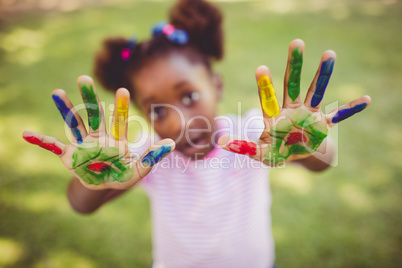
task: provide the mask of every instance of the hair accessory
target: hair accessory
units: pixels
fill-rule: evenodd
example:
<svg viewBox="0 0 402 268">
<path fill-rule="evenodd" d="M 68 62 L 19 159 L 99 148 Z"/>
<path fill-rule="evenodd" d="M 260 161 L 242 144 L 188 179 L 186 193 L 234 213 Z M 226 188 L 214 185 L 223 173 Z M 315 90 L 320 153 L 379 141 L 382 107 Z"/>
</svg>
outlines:
<svg viewBox="0 0 402 268">
<path fill-rule="evenodd" d="M 177 44 L 181 44 L 181 45 L 185 44 L 189 41 L 189 37 L 185 30 L 176 29 L 173 25 L 166 23 L 168 22 L 159 22 L 154 25 L 152 32 L 154 36 L 158 35 L 163 34 L 172 42 Z"/>
<path fill-rule="evenodd" d="M 128 61 L 128 60 L 130 57 L 135 46 L 136 42 L 137 41 L 135 37 L 134 37 L 130 39 L 126 48 L 122 49 L 121 53 L 121 57 L 123 60 L 124 61 Z"/>
</svg>

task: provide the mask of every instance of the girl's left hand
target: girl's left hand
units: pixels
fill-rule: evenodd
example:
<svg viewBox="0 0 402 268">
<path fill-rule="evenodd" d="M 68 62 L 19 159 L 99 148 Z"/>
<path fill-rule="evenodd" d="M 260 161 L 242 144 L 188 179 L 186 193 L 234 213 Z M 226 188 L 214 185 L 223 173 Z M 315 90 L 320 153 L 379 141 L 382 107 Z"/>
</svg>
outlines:
<svg viewBox="0 0 402 268">
<path fill-rule="evenodd" d="M 323 53 L 320 65 L 313 81 L 307 93 L 304 103 L 301 102 L 300 93 L 300 80 L 304 49 L 304 44 L 302 40 L 296 39 L 289 45 L 289 53 L 284 86 L 284 100 L 282 110 L 279 106 L 272 83 L 269 69 L 265 65 L 257 68 L 256 74 L 265 127 L 260 139 L 256 141 L 250 141 L 235 139 L 225 136 L 220 138 L 219 143 L 222 148 L 236 153 L 248 155 L 252 158 L 261 161 L 270 166 L 276 166 L 289 161 L 306 158 L 315 152 L 327 136 L 331 127 L 343 120 L 366 108 L 371 102 L 370 96 L 364 96 L 334 110 L 327 114 L 321 112 L 321 102 L 330 77 L 332 72 L 336 56 L 335 52 L 329 50 Z"/>
</svg>

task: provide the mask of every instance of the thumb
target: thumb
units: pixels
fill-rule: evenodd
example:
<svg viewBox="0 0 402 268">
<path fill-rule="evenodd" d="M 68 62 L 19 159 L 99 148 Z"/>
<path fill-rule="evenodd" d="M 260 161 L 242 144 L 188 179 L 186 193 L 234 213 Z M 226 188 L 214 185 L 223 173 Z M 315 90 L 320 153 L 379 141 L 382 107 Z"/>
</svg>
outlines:
<svg viewBox="0 0 402 268">
<path fill-rule="evenodd" d="M 138 171 L 141 177 L 143 177 L 151 171 L 153 166 L 159 162 L 175 149 L 175 142 L 171 139 L 164 139 L 154 144 L 146 150 L 138 161 L 137 163 Z"/>
<path fill-rule="evenodd" d="M 239 138 L 234 136 L 224 135 L 218 141 L 219 146 L 223 149 L 239 154 L 246 155 L 255 160 L 262 162 L 267 165 L 271 166 L 275 166 L 276 161 L 270 161 L 273 159 L 275 160 L 275 154 L 272 158 L 269 145 L 265 143 L 260 140 L 250 141 L 243 138 Z"/>
<path fill-rule="evenodd" d="M 223 136 L 219 138 L 218 143 L 221 148 L 235 153 L 246 155 L 253 156 L 257 154 L 257 146 L 254 142 L 248 141 L 242 138 L 238 138 L 236 137 L 232 138 L 228 135 L 223 135 Z"/>
</svg>

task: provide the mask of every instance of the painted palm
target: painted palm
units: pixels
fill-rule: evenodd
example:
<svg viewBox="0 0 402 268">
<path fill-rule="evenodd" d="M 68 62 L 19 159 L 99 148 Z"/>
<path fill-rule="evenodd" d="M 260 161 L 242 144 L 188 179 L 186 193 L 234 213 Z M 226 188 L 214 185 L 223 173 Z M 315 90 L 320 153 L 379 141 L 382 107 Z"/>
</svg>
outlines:
<svg viewBox="0 0 402 268">
<path fill-rule="evenodd" d="M 63 90 L 54 90 L 52 97 L 64 120 L 70 129 L 73 139 L 71 144 L 67 145 L 52 137 L 45 136 L 38 133 L 27 131 L 23 133 L 24 139 L 54 153 L 60 157 L 64 164 L 88 189 L 104 189 L 108 188 L 121 189 L 126 189 L 131 187 L 142 178 L 151 170 L 152 166 L 161 160 L 174 149 L 174 143 L 171 139 L 162 140 L 147 150 L 140 159 L 141 161 L 132 155 L 128 149 L 127 136 L 127 121 L 130 96 L 128 91 L 123 88 L 116 91 L 115 102 L 115 107 L 110 134 L 106 132 L 104 113 L 95 90 L 92 79 L 86 75 L 78 78 L 78 83 L 88 116 L 89 132 Z"/>
<path fill-rule="evenodd" d="M 125 182 L 130 180 L 134 174 L 132 163 L 133 162 L 126 159 L 124 153 L 120 153 L 120 149 L 113 147 L 100 147 L 99 143 L 94 142 L 93 147 L 89 148 L 78 147 L 73 153 L 72 158 L 73 159 L 72 166 L 74 171 L 85 183 L 95 185 L 116 181 L 119 182 Z"/>
<path fill-rule="evenodd" d="M 284 110 L 277 120 L 273 121 L 273 125 L 269 130 L 267 137 L 262 138 L 263 144 L 268 144 L 268 145 L 264 154 L 264 161 L 268 161 L 272 164 L 278 164 L 286 160 L 293 155 L 307 155 L 315 152 L 327 136 L 329 131 L 329 128 L 324 120 L 320 120 L 324 117 L 319 113 L 312 113 L 303 107 L 298 107 L 300 108 L 289 110 Z"/>
<path fill-rule="evenodd" d="M 258 141 L 234 140 L 227 136 L 222 137 L 219 142 L 223 148 L 238 153 L 248 155 L 265 163 L 272 166 L 288 161 L 305 158 L 316 152 L 327 136 L 331 127 L 367 107 L 371 101 L 369 96 L 364 96 L 327 114 L 321 113 L 321 103 L 331 75 L 333 70 L 336 56 L 333 51 L 327 51 L 323 54 L 320 65 L 313 81 L 307 93 L 304 103 L 301 102 L 300 93 L 300 84 L 304 50 L 304 43 L 300 40 L 295 40 L 290 44 L 287 68 L 285 75 L 284 100 L 282 110 L 279 106 L 271 80 L 269 69 L 264 66 L 259 67 L 256 72 L 257 81 L 265 126 L 265 130 Z"/>
</svg>

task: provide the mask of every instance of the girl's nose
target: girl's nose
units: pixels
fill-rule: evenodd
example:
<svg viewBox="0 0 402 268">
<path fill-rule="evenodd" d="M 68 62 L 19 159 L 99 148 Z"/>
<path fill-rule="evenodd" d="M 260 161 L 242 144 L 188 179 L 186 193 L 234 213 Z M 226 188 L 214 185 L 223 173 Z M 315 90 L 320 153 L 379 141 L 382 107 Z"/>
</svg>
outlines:
<svg viewBox="0 0 402 268">
<path fill-rule="evenodd" d="M 168 130 L 171 134 L 171 136 L 177 139 L 178 138 L 183 134 L 184 136 L 185 127 L 188 120 L 187 116 L 186 115 L 182 110 L 175 106 L 171 106 L 168 112 L 168 118 L 167 123 L 168 121 Z"/>
</svg>

